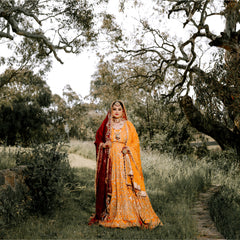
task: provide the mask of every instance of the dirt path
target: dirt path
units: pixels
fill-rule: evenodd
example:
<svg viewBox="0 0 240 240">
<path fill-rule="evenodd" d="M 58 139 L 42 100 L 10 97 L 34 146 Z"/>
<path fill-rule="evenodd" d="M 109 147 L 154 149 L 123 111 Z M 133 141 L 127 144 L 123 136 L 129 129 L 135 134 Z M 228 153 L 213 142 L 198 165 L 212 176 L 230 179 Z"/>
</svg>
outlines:
<svg viewBox="0 0 240 240">
<path fill-rule="evenodd" d="M 200 193 L 198 201 L 195 203 L 195 207 L 193 209 L 193 216 L 196 222 L 198 231 L 198 235 L 196 238 L 200 240 L 215 239 L 225 239 L 218 231 L 215 225 L 210 216 L 208 204 L 211 197 L 214 193 L 218 191 L 219 187 L 220 186 L 213 186 L 208 189 L 208 191 L 204 193 Z"/>
<path fill-rule="evenodd" d="M 93 169 L 97 168 L 96 167 L 96 162 L 93 160 L 87 159 L 79 155 L 75 154 L 69 154 L 69 160 L 71 167 L 78 167 L 82 168 L 85 167 Z"/>
</svg>

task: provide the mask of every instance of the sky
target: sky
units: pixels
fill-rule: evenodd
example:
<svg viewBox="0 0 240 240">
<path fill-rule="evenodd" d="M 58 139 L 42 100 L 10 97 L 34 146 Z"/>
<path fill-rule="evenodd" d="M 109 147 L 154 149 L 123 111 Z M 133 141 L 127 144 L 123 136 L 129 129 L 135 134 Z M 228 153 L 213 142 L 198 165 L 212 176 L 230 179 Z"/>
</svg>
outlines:
<svg viewBox="0 0 240 240">
<path fill-rule="evenodd" d="M 54 59 L 53 65 L 51 70 L 47 76 L 47 83 L 50 87 L 53 94 L 57 94 L 61 96 L 63 89 L 66 85 L 70 85 L 73 90 L 78 94 L 79 94 L 83 97 L 85 97 L 89 94 L 90 90 L 91 75 L 93 75 L 96 70 L 97 62 L 97 56 L 92 52 L 85 51 L 78 55 L 68 54 L 64 54 L 61 58 L 64 63 L 63 65 Z"/>
</svg>

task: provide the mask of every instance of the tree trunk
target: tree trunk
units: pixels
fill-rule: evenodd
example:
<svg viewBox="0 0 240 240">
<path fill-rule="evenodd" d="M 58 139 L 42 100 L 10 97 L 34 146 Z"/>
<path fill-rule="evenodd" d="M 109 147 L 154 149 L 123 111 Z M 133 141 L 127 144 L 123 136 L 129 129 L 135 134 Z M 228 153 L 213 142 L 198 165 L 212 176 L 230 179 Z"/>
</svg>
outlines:
<svg viewBox="0 0 240 240">
<path fill-rule="evenodd" d="M 232 148 L 237 150 L 238 155 L 240 155 L 240 135 L 232 131 L 225 126 L 219 122 L 215 121 L 204 116 L 193 104 L 191 97 L 187 96 L 185 96 L 180 99 L 180 105 L 183 110 L 185 115 L 189 121 L 192 127 L 196 128 L 199 131 L 211 137 L 216 140 L 216 141 L 224 151 L 226 149 Z"/>
</svg>

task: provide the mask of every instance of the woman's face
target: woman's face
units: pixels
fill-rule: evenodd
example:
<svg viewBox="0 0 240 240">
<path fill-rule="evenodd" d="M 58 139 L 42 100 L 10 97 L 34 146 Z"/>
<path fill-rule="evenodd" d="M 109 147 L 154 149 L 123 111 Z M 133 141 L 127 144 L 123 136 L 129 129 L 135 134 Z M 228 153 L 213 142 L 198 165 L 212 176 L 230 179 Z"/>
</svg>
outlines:
<svg viewBox="0 0 240 240">
<path fill-rule="evenodd" d="M 113 118 L 114 118 L 118 119 L 122 117 L 123 113 L 123 110 L 120 104 L 114 104 L 112 108 L 112 114 Z"/>
</svg>

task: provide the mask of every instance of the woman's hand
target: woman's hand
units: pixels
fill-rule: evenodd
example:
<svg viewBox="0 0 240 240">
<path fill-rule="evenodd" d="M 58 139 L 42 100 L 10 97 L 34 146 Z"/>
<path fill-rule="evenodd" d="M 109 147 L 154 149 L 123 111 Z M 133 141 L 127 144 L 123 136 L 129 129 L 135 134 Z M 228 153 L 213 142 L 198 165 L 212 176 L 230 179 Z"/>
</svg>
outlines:
<svg viewBox="0 0 240 240">
<path fill-rule="evenodd" d="M 107 142 L 103 144 L 103 148 L 111 148 L 112 144 L 111 141 L 107 141 Z"/>
</svg>

